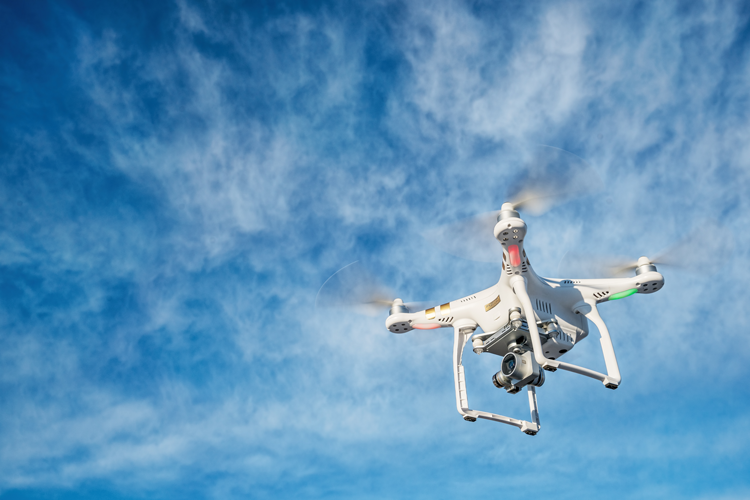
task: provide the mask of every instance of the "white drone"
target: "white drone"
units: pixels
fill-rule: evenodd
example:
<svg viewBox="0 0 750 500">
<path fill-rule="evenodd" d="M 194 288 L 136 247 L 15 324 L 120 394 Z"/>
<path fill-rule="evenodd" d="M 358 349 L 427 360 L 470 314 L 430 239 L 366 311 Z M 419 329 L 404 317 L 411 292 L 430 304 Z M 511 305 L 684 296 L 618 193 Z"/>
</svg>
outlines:
<svg viewBox="0 0 750 500">
<path fill-rule="evenodd" d="M 546 371 L 565 370 L 599 380 L 606 388 L 615 389 L 621 384 L 621 376 L 609 332 L 597 309 L 598 304 L 627 297 L 636 293 L 651 294 L 663 288 L 664 280 L 654 264 L 665 262 L 663 256 L 650 260 L 644 257 L 618 271 L 635 270 L 635 276 L 628 278 L 600 279 L 553 279 L 540 277 L 533 269 L 524 249 L 527 227 L 517 210 L 523 209 L 533 213 L 535 204 L 548 196 L 528 195 L 533 189 L 514 202 L 504 203 L 500 211 L 492 213 L 484 235 L 494 223 L 494 237 L 502 247 L 502 275 L 496 284 L 480 292 L 437 306 L 421 310 L 406 304 L 400 299 L 384 299 L 393 295 L 367 290 L 368 299 L 358 302 L 390 307 L 390 313 L 384 324 L 391 333 L 402 334 L 410 331 L 452 327 L 454 331 L 453 366 L 457 409 L 466 421 L 474 422 L 479 418 L 515 426 L 527 434 L 534 435 L 540 430 L 540 425 L 535 388 L 543 386 Z M 493 413 L 472 409 L 469 405 L 462 354 L 470 337 L 475 354 L 488 353 L 502 357 L 501 370 L 491 377 L 494 385 L 513 395 L 527 387 L 531 418 L 530 422 Z M 559 360 L 589 335 L 588 319 L 598 328 L 606 369 L 606 374 Z M 559 165 L 561 160 L 570 161 L 578 168 L 584 160 L 557 148 L 546 148 L 541 152 L 552 158 L 551 164 Z M 333 305 L 341 305 L 342 301 L 357 302 L 351 298 L 358 295 L 345 287 L 339 297 L 327 301 Z M 321 298 L 330 287 L 333 276 L 322 286 L 315 304 L 326 302 Z M 467 244 L 467 240 L 453 236 L 450 240 L 469 248 L 482 246 Z M 499 252 L 493 253 L 492 258 L 499 261 Z"/>
<path fill-rule="evenodd" d="M 551 279 L 538 276 L 534 271 L 524 250 L 527 227 L 512 203 L 504 203 L 498 216 L 493 235 L 501 243 L 503 255 L 503 272 L 497 284 L 475 294 L 418 312 L 410 312 L 401 299 L 393 301 L 385 327 L 399 335 L 414 329 L 425 330 L 451 326 L 454 330 L 453 366 L 457 409 L 465 420 L 473 422 L 480 418 L 514 426 L 533 436 L 539 431 L 540 425 L 535 387 L 541 387 L 545 380 L 544 370 L 552 372 L 561 369 L 587 376 L 600 381 L 609 389 L 616 389 L 622 381 L 613 345 L 607 328 L 597 310 L 597 304 L 627 297 L 636 293 L 650 294 L 662 289 L 665 280 L 650 260 L 642 256 L 635 265 L 635 277 L 612 279 Z M 488 412 L 470 409 L 462 357 L 464 346 L 472 335 L 473 351 L 478 354 L 488 352 L 502 357 L 501 370 L 492 377 L 494 385 L 512 394 L 527 388 L 532 421 L 520 420 Z M 598 328 L 607 374 L 558 360 L 588 335 L 587 318 Z M 484 332 L 474 335 L 478 326 Z"/>
</svg>

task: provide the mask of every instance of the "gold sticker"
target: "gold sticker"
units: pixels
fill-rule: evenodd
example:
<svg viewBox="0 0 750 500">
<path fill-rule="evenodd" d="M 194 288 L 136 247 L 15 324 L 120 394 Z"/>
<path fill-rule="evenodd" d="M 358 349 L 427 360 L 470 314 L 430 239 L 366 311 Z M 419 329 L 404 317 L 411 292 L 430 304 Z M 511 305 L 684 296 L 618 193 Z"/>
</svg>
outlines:
<svg viewBox="0 0 750 500">
<path fill-rule="evenodd" d="M 497 306 L 500 302 L 501 298 L 500 300 L 499 294 L 493 301 L 485 305 L 485 310 L 486 312 L 492 309 Z"/>
<path fill-rule="evenodd" d="M 434 319 L 436 314 L 435 309 L 434 307 L 430 309 L 428 309 L 425 311 L 427 319 Z"/>
<path fill-rule="evenodd" d="M 440 311 L 441 315 L 445 315 L 450 313 L 450 303 L 447 303 L 440 306 Z"/>
</svg>

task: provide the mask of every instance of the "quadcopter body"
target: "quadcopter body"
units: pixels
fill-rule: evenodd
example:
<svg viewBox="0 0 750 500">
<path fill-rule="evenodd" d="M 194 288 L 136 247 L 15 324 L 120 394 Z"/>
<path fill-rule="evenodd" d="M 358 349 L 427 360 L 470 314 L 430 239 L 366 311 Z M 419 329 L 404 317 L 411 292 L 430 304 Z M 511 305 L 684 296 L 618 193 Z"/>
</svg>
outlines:
<svg viewBox="0 0 750 500">
<path fill-rule="evenodd" d="M 512 425 L 533 436 L 539 431 L 540 425 L 535 388 L 543 385 L 546 371 L 566 370 L 596 379 L 609 389 L 615 389 L 620 385 L 621 377 L 609 332 L 598 312 L 597 305 L 637 293 L 650 294 L 663 288 L 664 279 L 647 257 L 641 257 L 635 265 L 635 276 L 628 278 L 606 279 L 550 279 L 536 275 L 524 250 L 527 226 L 511 203 L 505 203 L 498 216 L 493 234 L 501 245 L 503 255 L 502 274 L 497 284 L 477 293 L 425 310 L 410 312 L 399 298 L 393 302 L 385 326 L 393 333 L 402 334 L 415 329 L 434 329 L 451 326 L 454 330 L 453 369 L 458 412 L 468 421 L 475 421 L 479 418 Z M 527 387 L 532 421 L 520 420 L 488 412 L 470 409 L 462 358 L 464 347 L 470 338 L 475 354 L 488 353 L 503 357 L 500 371 L 491 377 L 494 385 L 514 394 Z M 598 328 L 607 374 L 559 360 L 589 334 L 588 320 Z"/>
</svg>

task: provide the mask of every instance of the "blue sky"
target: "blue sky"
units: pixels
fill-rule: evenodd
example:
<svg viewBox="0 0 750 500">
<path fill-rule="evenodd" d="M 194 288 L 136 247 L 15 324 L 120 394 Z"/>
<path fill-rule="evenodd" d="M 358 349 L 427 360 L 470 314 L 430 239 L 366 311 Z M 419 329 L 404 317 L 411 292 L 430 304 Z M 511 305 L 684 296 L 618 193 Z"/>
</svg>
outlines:
<svg viewBox="0 0 750 500">
<path fill-rule="evenodd" d="M 750 479 L 750 342 L 745 326 L 748 271 L 750 160 L 750 8 L 744 2 L 197 2 L 2 2 L 0 10 L 0 498 L 430 498 L 537 495 L 561 498 L 749 498 Z M 717 262 L 696 262 L 691 271 L 664 268 L 665 288 L 655 295 L 634 297 L 602 307 L 619 359 L 624 382 L 616 392 L 571 373 L 552 373 L 538 393 L 543 431 L 533 438 L 498 423 L 465 423 L 455 411 L 449 329 L 436 331 L 432 342 L 387 333 L 382 318 L 314 310 L 315 292 L 334 271 L 357 259 L 363 261 L 405 300 L 450 301 L 490 286 L 499 278 L 496 264 L 465 261 L 440 252 L 418 236 L 426 229 L 500 206 L 519 175 L 517 153 L 540 145 L 560 147 L 588 160 L 605 188 L 528 221 L 527 250 L 538 273 L 554 277 L 566 251 L 637 256 L 654 254 L 702 226 L 706 246 L 733 234 L 733 253 Z M 524 396 L 508 396 L 490 385 L 500 359 L 467 351 L 465 361 L 473 406 L 522 418 L 528 412 Z M 603 368 L 595 334 L 575 348 L 576 362 Z M 711 227 L 718 218 L 728 231 Z"/>
</svg>

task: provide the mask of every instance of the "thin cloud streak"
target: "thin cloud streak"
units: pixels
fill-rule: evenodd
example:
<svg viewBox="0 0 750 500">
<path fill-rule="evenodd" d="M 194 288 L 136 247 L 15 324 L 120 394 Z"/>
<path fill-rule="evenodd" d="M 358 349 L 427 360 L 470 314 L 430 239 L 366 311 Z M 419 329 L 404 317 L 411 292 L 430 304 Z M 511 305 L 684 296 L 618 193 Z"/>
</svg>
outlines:
<svg viewBox="0 0 750 500">
<path fill-rule="evenodd" d="M 747 440 L 735 430 L 746 428 L 744 389 L 721 381 L 744 379 L 750 347 L 734 319 L 743 316 L 746 267 L 747 112 L 749 65 L 736 55 L 747 21 L 738 4 L 708 2 L 687 10 L 664 4 L 643 7 L 553 3 L 514 11 L 462 3 L 334 6 L 266 14 L 179 1 L 160 22 L 165 31 L 148 45 L 112 21 L 104 30 L 68 12 L 51 38 L 75 39 L 60 78 L 76 89 L 77 115 L 52 106 L 56 125 L 29 119 L 39 132 L 12 131 L 18 145 L 3 143 L 2 221 L 0 261 L 4 268 L 0 386 L 8 411 L 0 420 L 0 489 L 81 488 L 93 479 L 137 495 L 187 482 L 196 496 L 361 496 L 381 476 L 380 496 L 403 497 L 450 491 L 467 476 L 467 491 L 487 494 L 512 453 L 522 463 L 536 462 L 543 451 L 553 475 L 517 471 L 519 484 L 534 480 L 540 490 L 575 498 L 619 487 L 623 497 L 648 498 L 668 463 L 679 463 L 695 477 L 665 484 L 663 493 L 697 498 L 713 485 L 705 470 L 725 469 L 735 474 L 720 494 L 743 491 Z M 315 292 L 330 274 L 352 260 L 367 258 L 404 300 L 454 299 L 495 283 L 497 269 L 441 255 L 418 238 L 423 229 L 462 216 L 498 208 L 517 175 L 507 152 L 515 146 L 542 144 L 563 148 L 585 158 L 607 182 L 607 191 L 571 202 L 542 217 L 529 217 L 529 252 L 540 274 L 552 275 L 569 248 L 639 256 L 678 241 L 705 212 L 726 217 L 737 237 L 737 251 L 719 278 L 668 273 L 665 291 L 604 307 L 624 374 L 624 385 L 613 394 L 590 381 L 556 373 L 539 392 L 543 432 L 534 438 L 484 422 L 468 425 L 455 413 L 450 365 L 451 332 L 438 331 L 439 341 L 422 346 L 384 331 L 383 320 L 315 311 Z M 525 417 L 525 403 L 488 385 L 496 360 L 466 352 L 472 402 Z M 593 334 L 583 361 L 601 362 Z M 30 76 L 21 69 L 12 72 L 21 87 Z M 631 485 L 633 475 L 646 478 L 643 486 Z M 588 473 L 605 462 L 606 475 Z M 704 349 L 719 363 L 705 363 Z"/>
</svg>

